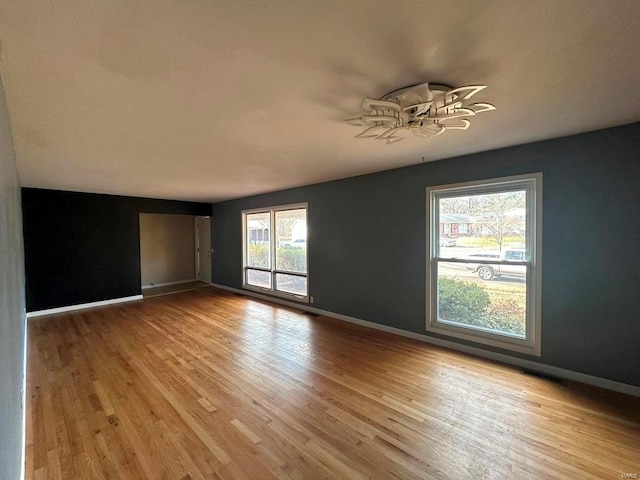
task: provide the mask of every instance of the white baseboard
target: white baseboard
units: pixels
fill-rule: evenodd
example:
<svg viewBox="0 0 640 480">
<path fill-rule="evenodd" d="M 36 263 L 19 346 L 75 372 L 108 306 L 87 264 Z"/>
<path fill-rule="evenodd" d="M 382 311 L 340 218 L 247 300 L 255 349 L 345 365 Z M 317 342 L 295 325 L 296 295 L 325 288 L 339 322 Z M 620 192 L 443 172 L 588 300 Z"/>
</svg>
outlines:
<svg viewBox="0 0 640 480">
<path fill-rule="evenodd" d="M 408 331 L 316 308 L 306 303 L 298 303 L 257 293 L 249 290 L 239 289 L 219 284 L 211 283 L 213 287 L 280 304 L 317 314 L 405 337 L 485 358 L 551 376 L 587 384 L 614 391 L 640 397 L 640 387 L 541 363 L 530 360 L 490 351 L 426 335 Z"/>
<path fill-rule="evenodd" d="M 143 290 L 151 288 L 163 287 L 164 286 L 176 285 L 186 283 L 190 283 L 198 281 L 198 280 L 194 278 L 194 279 L 183 280 L 168 282 L 154 284 L 144 285 L 141 287 Z"/>
<path fill-rule="evenodd" d="M 25 480 L 26 472 L 26 426 L 27 404 L 27 394 L 26 390 L 27 386 L 27 360 L 28 356 L 27 353 L 28 343 L 27 339 L 28 331 L 28 326 L 27 322 L 26 309 L 22 308 L 22 313 L 24 319 L 23 358 L 23 366 L 22 397 L 21 401 L 22 407 L 22 441 L 21 464 L 21 470 L 20 479 Z"/>
<path fill-rule="evenodd" d="M 144 299 L 142 295 L 133 295 L 135 296 L 122 297 L 114 299 L 93 302 L 82 304 L 68 306 L 55 308 L 29 312 L 26 315 L 27 318 L 31 318 L 48 315 L 67 312 L 77 310 L 90 308 L 133 301 Z"/>
</svg>

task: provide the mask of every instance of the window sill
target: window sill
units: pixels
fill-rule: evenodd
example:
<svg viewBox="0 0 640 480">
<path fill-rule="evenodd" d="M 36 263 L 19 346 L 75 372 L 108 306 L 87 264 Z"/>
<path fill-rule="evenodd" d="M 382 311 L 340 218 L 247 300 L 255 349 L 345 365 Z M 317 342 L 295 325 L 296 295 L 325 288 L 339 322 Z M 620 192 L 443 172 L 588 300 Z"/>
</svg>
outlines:
<svg viewBox="0 0 640 480">
<path fill-rule="evenodd" d="M 537 356 L 541 355 L 540 341 L 521 339 L 506 335 L 502 335 L 445 323 L 436 322 L 427 324 L 426 331 L 449 337 L 455 338 L 515 352 Z"/>
<path fill-rule="evenodd" d="M 282 298 L 294 301 L 301 303 L 309 303 L 309 295 L 305 296 L 272 290 L 273 289 L 259 287 L 247 284 L 242 286 L 243 289 L 252 291 L 260 293 L 266 295 L 275 297 Z"/>
</svg>

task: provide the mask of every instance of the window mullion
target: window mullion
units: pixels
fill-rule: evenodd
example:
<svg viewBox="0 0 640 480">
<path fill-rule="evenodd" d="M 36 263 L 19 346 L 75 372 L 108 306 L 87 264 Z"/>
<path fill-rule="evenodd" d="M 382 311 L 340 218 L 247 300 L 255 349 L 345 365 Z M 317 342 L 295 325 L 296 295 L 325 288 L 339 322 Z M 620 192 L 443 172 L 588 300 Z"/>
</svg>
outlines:
<svg viewBox="0 0 640 480">
<path fill-rule="evenodd" d="M 275 210 L 271 208 L 270 213 L 271 224 L 270 235 L 271 261 L 270 263 L 271 273 L 271 289 L 276 291 L 276 276 L 275 272 L 276 260 L 276 240 L 277 236 L 276 231 Z"/>
<path fill-rule="evenodd" d="M 252 267 L 248 266 L 243 268 L 246 270 L 252 270 L 266 272 L 271 272 L 271 269 L 267 268 L 257 267 Z"/>
<path fill-rule="evenodd" d="M 294 271 L 283 270 L 279 269 L 275 269 L 274 272 L 274 273 L 279 274 L 283 274 L 296 276 L 303 277 L 307 277 L 307 275 L 308 274 Z"/>
<path fill-rule="evenodd" d="M 454 258 L 438 257 L 434 257 L 434 260 L 441 262 L 455 263 L 462 264 L 479 264 L 496 265 L 519 266 L 529 266 L 533 263 L 530 261 L 520 261 L 498 260 L 486 259 L 480 258 L 474 259 Z"/>
</svg>

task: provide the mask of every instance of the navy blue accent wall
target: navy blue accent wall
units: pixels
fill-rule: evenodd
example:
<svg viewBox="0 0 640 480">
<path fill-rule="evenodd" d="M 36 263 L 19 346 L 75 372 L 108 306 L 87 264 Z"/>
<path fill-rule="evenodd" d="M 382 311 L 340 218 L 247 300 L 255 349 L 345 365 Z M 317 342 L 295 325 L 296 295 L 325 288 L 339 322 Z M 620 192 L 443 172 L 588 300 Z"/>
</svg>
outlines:
<svg viewBox="0 0 640 480">
<path fill-rule="evenodd" d="M 212 213 L 210 204 L 37 189 L 23 188 L 22 194 L 26 281 L 26 294 L 27 312 L 112 299 L 141 294 L 141 285 L 139 231 L 139 213 L 152 213 L 198 215 L 208 216 Z"/>
<path fill-rule="evenodd" d="M 505 353 L 596 376 L 640 386 L 640 143 L 640 123 L 372 174 L 213 204 L 213 282 L 241 289 L 242 251 L 241 210 L 308 201 L 310 292 L 318 308 L 425 335 L 426 186 L 537 172 L 543 172 L 543 220 L 542 357 L 531 357 L 524 354 Z M 474 345 L 489 350 L 501 350 L 481 345 Z M 384 147 L 393 156 L 393 147 Z"/>
</svg>

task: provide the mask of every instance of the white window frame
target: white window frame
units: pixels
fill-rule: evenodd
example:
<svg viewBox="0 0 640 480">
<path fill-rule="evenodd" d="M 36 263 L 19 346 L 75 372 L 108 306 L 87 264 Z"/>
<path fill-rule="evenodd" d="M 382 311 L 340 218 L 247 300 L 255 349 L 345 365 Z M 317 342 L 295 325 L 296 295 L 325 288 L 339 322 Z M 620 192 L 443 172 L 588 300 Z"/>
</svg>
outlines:
<svg viewBox="0 0 640 480">
<path fill-rule="evenodd" d="M 309 271 L 308 250 L 309 242 L 307 233 L 306 266 L 306 273 L 295 272 L 276 268 L 277 242 L 275 236 L 276 229 L 275 224 L 275 220 L 276 212 L 300 209 L 304 209 L 306 213 L 307 224 L 309 215 L 308 202 L 275 206 L 245 210 L 241 211 L 242 219 L 242 251 L 243 255 L 242 278 L 242 288 L 259 292 L 300 302 L 309 303 Z M 268 213 L 270 216 L 270 228 L 269 235 L 271 268 L 253 267 L 247 265 L 247 215 L 258 213 Z M 284 274 L 307 278 L 307 296 L 281 291 L 276 289 L 277 281 L 277 274 Z M 271 288 L 256 286 L 247 283 L 247 274 L 248 270 L 256 270 L 270 273 L 271 277 Z"/>
<path fill-rule="evenodd" d="M 427 213 L 427 303 L 426 308 L 427 316 L 426 331 L 518 352 L 541 356 L 541 344 L 542 220 L 542 173 L 529 174 L 430 187 L 426 188 Z M 479 194 L 497 193 L 523 189 L 527 190 L 526 244 L 529 257 L 520 263 L 527 268 L 526 283 L 526 319 L 525 338 L 514 336 L 476 327 L 470 327 L 439 320 L 437 314 L 438 307 L 437 302 L 438 287 L 437 266 L 438 262 L 467 262 L 467 260 L 440 257 L 438 200 L 443 198 Z M 514 265 L 514 262 L 506 262 L 499 260 L 492 260 L 485 263 Z"/>
</svg>

